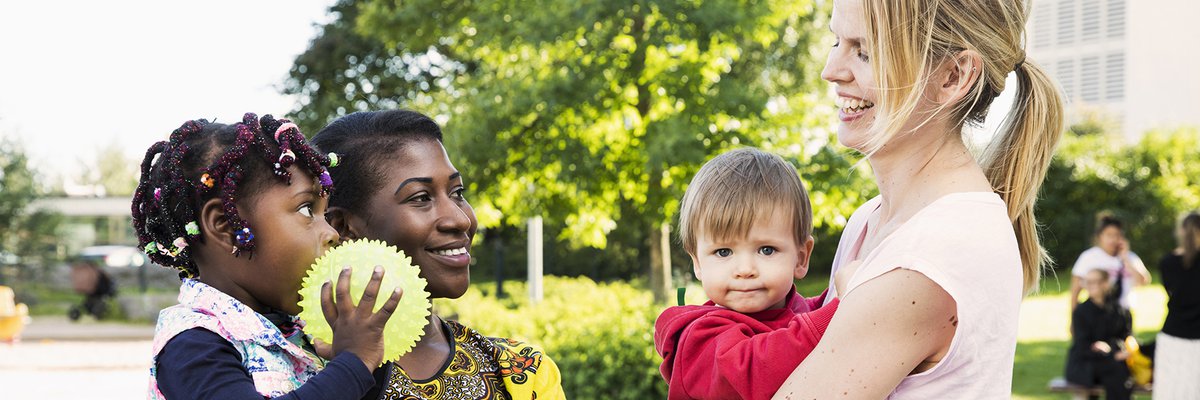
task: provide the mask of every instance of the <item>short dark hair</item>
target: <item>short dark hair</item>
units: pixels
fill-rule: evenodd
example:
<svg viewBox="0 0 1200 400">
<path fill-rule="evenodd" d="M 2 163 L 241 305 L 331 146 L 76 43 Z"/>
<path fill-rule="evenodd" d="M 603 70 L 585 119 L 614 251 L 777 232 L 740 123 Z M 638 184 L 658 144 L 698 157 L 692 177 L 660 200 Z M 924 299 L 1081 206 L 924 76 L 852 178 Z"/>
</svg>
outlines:
<svg viewBox="0 0 1200 400">
<path fill-rule="evenodd" d="M 1102 213 L 1097 216 L 1095 232 L 1094 235 L 1099 236 L 1107 227 L 1114 227 L 1123 232 L 1124 229 L 1122 220 L 1109 213 Z"/>
<path fill-rule="evenodd" d="M 433 119 L 419 112 L 409 110 L 358 111 L 337 119 L 321 130 L 312 139 L 312 143 L 323 152 L 335 153 L 338 157 L 338 164 L 329 171 L 339 190 L 330 197 L 330 207 L 340 207 L 350 210 L 363 210 L 368 197 L 383 183 L 385 161 L 414 141 L 421 140 L 435 140 L 441 143 L 443 138 L 441 128 Z"/>
</svg>

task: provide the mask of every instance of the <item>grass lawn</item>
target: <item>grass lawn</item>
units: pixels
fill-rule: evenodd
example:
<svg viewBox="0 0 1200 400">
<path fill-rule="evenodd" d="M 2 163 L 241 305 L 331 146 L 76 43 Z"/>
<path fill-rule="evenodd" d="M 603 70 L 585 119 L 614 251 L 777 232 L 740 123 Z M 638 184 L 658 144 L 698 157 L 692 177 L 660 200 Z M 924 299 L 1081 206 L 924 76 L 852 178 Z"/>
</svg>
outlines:
<svg viewBox="0 0 1200 400">
<path fill-rule="evenodd" d="M 1069 276 L 1064 273 L 1057 278 L 1050 276 L 1043 279 L 1042 293 L 1026 298 L 1022 305 L 1013 377 L 1013 399 L 1069 399 L 1068 395 L 1048 393 L 1047 384 L 1053 377 L 1062 376 L 1070 337 L 1068 329 L 1069 319 Z M 1153 284 L 1136 289 L 1133 311 L 1135 335 L 1141 343 L 1154 338 L 1161 327 L 1166 314 L 1166 295 L 1160 284 Z M 1149 399 L 1148 395 L 1140 398 Z"/>
</svg>

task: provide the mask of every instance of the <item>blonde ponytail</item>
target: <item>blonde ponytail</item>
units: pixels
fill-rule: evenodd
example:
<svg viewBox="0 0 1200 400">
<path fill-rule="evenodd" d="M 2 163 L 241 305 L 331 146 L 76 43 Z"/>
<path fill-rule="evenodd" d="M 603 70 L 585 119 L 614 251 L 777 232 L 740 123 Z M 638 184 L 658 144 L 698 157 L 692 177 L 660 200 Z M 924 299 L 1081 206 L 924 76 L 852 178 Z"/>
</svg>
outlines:
<svg viewBox="0 0 1200 400">
<path fill-rule="evenodd" d="M 1004 200 L 1017 237 L 1022 262 L 1025 293 L 1036 287 L 1043 266 L 1050 260 L 1040 243 L 1037 224 L 1033 213 L 1037 195 L 1056 146 L 1063 131 L 1063 103 L 1055 84 L 1036 63 L 1025 58 L 1024 42 L 1027 14 L 1024 0 L 976 1 L 954 0 L 865 0 L 863 16 L 868 24 L 867 46 L 874 56 L 873 71 L 880 88 L 876 105 L 882 118 L 876 119 L 865 153 L 873 154 L 896 136 L 928 123 L 932 115 L 920 116 L 916 114 L 931 68 L 965 51 L 976 51 L 983 60 L 981 76 L 964 100 L 950 106 L 960 128 L 965 122 L 983 122 L 992 101 L 1003 91 L 1007 75 L 1015 70 L 1018 86 L 1014 107 L 998 136 L 989 147 L 980 163 L 994 189 Z"/>
<path fill-rule="evenodd" d="M 1055 149 L 1064 129 L 1063 101 L 1052 79 L 1034 62 L 1026 60 L 1018 63 L 1015 73 L 1018 86 L 1013 108 L 998 135 L 989 146 L 984 156 L 982 167 L 994 189 L 1004 200 L 1017 237 L 1023 268 L 1024 288 L 1027 293 L 1036 288 L 1041 274 L 1042 266 L 1049 264 L 1051 260 L 1041 245 L 1034 210 L 1036 199 Z"/>
</svg>

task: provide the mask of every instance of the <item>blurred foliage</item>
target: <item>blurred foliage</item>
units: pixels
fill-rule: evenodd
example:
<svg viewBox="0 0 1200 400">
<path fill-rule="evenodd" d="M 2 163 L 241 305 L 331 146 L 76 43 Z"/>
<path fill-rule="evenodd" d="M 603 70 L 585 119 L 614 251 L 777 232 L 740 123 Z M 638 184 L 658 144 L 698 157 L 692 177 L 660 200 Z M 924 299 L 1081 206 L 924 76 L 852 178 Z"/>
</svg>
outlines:
<svg viewBox="0 0 1200 400">
<path fill-rule="evenodd" d="M 752 144 L 794 160 L 813 192 L 819 248 L 813 265 L 827 265 L 846 216 L 874 190 L 863 170 L 846 168 L 856 162 L 847 150 L 835 149 L 827 127 L 835 111 L 818 74 L 828 37 L 828 2 L 771 0 L 667 1 L 370 1 L 341 1 L 331 8 L 334 18 L 296 61 L 284 91 L 299 95 L 300 103 L 293 115 L 306 132 L 315 132 L 332 119 L 353 111 L 407 107 L 432 115 L 445 126 L 447 151 L 468 178 L 471 199 L 488 239 L 517 245 L 517 251 L 500 250 L 479 257 L 486 265 L 505 258 L 505 265 L 523 269 L 523 221 L 532 215 L 544 216 L 547 235 L 547 270 L 562 274 L 587 274 L 598 279 L 642 275 L 651 261 L 648 249 L 658 242 L 658 225 L 673 222 L 685 185 L 703 162 L 727 149 Z M 691 265 L 676 245 L 672 257 L 677 266 Z M 556 270 L 549 260 L 570 260 Z"/>
<path fill-rule="evenodd" d="M 42 196 L 39 175 L 30 168 L 28 158 L 22 146 L 18 143 L 5 139 L 0 139 L 0 251 L 18 256 L 21 264 L 40 263 L 45 256 L 53 253 L 57 229 L 62 220 L 62 216 L 55 212 L 43 210 L 29 210 L 30 203 Z"/>
<path fill-rule="evenodd" d="M 81 173 L 75 178 L 76 184 L 93 186 L 104 189 L 100 196 L 131 196 L 135 190 L 138 182 L 140 160 L 131 159 L 125 155 L 125 150 L 119 141 L 114 140 L 105 146 L 97 148 L 94 161 L 79 160 Z"/>
<path fill-rule="evenodd" d="M 653 399 L 666 397 L 666 385 L 658 371 L 661 360 L 653 348 L 653 324 L 663 307 L 653 305 L 651 294 L 636 286 L 625 282 L 597 283 L 587 278 L 547 277 L 544 281 L 544 300 L 535 305 L 529 303 L 524 282 L 506 282 L 506 288 L 516 294 L 501 300 L 496 299 L 489 285 L 475 285 L 461 298 L 455 300 L 435 299 L 435 312 L 444 318 L 457 320 L 487 336 L 514 338 L 540 346 L 559 366 L 567 399 Z"/>
<path fill-rule="evenodd" d="M 1184 211 L 1200 209 L 1200 128 L 1149 131 L 1135 144 L 1125 144 L 1115 130 L 1093 121 L 1086 121 L 1071 128 L 1063 138 L 1047 176 L 1037 207 L 1037 215 L 1043 227 L 1044 244 L 1060 269 L 1069 269 L 1082 251 L 1092 246 L 1096 215 L 1101 212 L 1111 213 L 1124 220 L 1131 247 L 1153 270 L 1160 258 L 1177 245 L 1174 236 L 1177 219 Z"/>
</svg>

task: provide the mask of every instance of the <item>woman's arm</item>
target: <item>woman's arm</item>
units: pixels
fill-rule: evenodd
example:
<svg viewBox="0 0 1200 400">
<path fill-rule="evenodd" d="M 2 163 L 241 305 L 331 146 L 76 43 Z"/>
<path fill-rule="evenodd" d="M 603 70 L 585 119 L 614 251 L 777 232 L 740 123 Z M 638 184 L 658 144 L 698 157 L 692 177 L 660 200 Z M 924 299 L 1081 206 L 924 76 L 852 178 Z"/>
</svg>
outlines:
<svg viewBox="0 0 1200 400">
<path fill-rule="evenodd" d="M 829 399 L 833 398 L 876 399 L 884 398 L 908 375 L 923 362 L 932 357 L 939 361 L 948 349 L 957 326 L 956 304 L 949 294 L 925 275 L 912 270 L 898 269 L 886 273 L 865 283 L 843 298 L 823 338 L 811 354 L 786 380 L 773 399 Z"/>
</svg>

